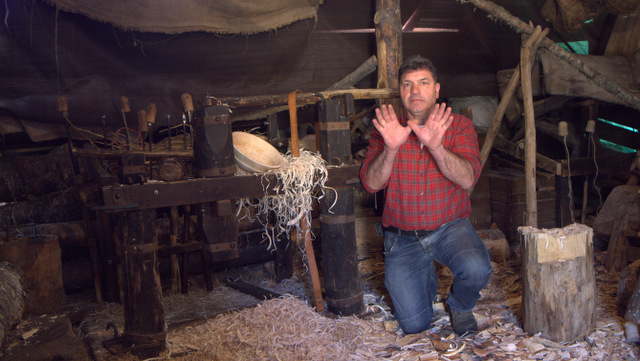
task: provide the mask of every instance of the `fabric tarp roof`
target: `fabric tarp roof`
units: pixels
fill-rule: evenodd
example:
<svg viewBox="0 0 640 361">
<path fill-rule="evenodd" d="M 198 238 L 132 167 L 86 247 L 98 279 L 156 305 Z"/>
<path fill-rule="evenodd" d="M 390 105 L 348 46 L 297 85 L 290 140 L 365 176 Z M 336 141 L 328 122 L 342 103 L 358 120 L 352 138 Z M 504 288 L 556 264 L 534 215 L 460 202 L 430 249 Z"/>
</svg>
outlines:
<svg viewBox="0 0 640 361">
<path fill-rule="evenodd" d="M 121 29 L 128 30 L 174 34 L 195 31 L 199 31 L 229 34 L 252 34 L 276 29 L 299 20 L 316 17 L 317 9 L 324 0 L 228 0 L 224 1 L 212 0 L 115 0 L 111 1 L 95 0 L 47 0 L 61 10 L 82 14 L 96 20 L 113 24 Z"/>
</svg>

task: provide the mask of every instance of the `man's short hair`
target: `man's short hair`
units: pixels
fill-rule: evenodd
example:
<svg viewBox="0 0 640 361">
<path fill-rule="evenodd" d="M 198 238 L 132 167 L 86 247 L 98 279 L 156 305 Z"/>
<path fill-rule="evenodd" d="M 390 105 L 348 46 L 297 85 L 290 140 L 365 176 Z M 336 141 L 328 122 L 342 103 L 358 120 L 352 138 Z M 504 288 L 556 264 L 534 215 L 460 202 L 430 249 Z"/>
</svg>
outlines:
<svg viewBox="0 0 640 361">
<path fill-rule="evenodd" d="M 402 64 L 399 69 L 398 76 L 399 81 L 401 81 L 404 74 L 410 72 L 421 70 L 426 70 L 430 71 L 436 84 L 438 81 L 438 76 L 436 68 L 430 60 L 419 55 L 413 55 L 404 60 Z"/>
</svg>

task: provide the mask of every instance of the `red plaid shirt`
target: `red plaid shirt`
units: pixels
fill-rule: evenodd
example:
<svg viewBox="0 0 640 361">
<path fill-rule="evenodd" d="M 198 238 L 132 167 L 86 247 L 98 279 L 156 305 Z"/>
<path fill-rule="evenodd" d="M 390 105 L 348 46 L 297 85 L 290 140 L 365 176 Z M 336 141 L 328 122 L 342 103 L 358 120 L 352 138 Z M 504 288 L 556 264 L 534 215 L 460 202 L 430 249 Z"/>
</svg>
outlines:
<svg viewBox="0 0 640 361">
<path fill-rule="evenodd" d="M 432 156 L 426 147 L 422 147 L 416 135 L 411 133 L 407 142 L 401 146 L 394 163 L 390 178 L 383 188 L 387 188 L 382 221 L 383 226 L 393 226 L 405 230 L 433 230 L 445 223 L 455 219 L 468 217 L 472 211 L 468 192 L 444 177 Z M 481 166 L 477 136 L 472 122 L 463 116 L 454 113 L 454 121 L 444 135 L 443 146 L 471 163 L 476 182 L 480 174 Z M 384 142 L 379 132 L 374 129 L 360 173 L 361 180 L 366 190 L 372 193 L 377 191 L 367 186 L 366 180 L 368 168 L 371 162 L 384 149 Z M 406 125 L 406 118 L 401 116 L 400 123 Z"/>
</svg>

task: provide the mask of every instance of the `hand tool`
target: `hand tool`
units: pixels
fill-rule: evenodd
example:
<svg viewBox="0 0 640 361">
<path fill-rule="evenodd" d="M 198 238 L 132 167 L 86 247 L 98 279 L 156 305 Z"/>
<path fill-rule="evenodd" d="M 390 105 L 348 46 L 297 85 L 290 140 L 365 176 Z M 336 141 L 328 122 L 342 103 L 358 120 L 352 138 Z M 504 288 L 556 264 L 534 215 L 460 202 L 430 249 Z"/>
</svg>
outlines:
<svg viewBox="0 0 640 361">
<path fill-rule="evenodd" d="M 188 93 L 184 93 L 181 95 L 181 99 L 183 104 L 184 113 L 185 111 L 187 113 L 189 129 L 190 133 L 191 143 L 192 150 L 193 148 L 193 142 L 194 138 L 192 122 L 192 115 L 194 111 L 193 101 L 191 95 Z"/>
<path fill-rule="evenodd" d="M 183 112 L 182 116 L 183 130 L 183 149 L 186 150 L 187 150 L 187 144 L 186 125 L 186 116 Z"/>
<path fill-rule="evenodd" d="M 312 245 L 309 220 L 306 215 L 300 221 L 300 231 L 304 240 L 304 246 L 312 282 L 314 294 L 316 310 L 319 312 L 324 312 L 324 303 L 321 288 L 319 275 L 314 250 Z M 291 152 L 294 157 L 300 157 L 299 141 L 297 116 L 296 95 L 299 91 L 294 91 L 288 94 L 288 103 L 290 118 L 291 146 Z"/>
<path fill-rule="evenodd" d="M 171 137 L 171 115 L 169 114 L 167 114 L 167 132 L 168 146 L 168 150 L 170 151 L 172 150 Z"/>
<path fill-rule="evenodd" d="M 149 144 L 149 151 L 152 151 L 153 137 L 152 126 L 155 122 L 156 117 L 157 109 L 156 105 L 154 103 L 150 103 L 147 107 L 146 114 L 147 120 L 147 124 L 149 131 L 148 130 Z"/>
<path fill-rule="evenodd" d="M 101 117 L 102 127 L 103 132 L 104 144 L 106 145 L 108 140 L 106 132 L 106 115 L 102 115 Z M 111 147 L 113 150 L 113 144 L 112 142 Z"/>
<path fill-rule="evenodd" d="M 128 126 L 127 123 L 126 113 L 130 112 L 130 107 L 129 102 L 127 97 L 123 96 L 120 97 L 121 109 L 126 137 L 126 144 L 127 150 L 129 150 L 131 145 Z"/>
<path fill-rule="evenodd" d="M 137 111 L 138 119 L 138 131 L 140 135 L 142 150 L 145 151 L 145 141 L 144 136 L 148 131 L 149 129 L 147 123 L 147 118 L 146 111 L 145 109 L 141 109 Z"/>
<path fill-rule="evenodd" d="M 60 96 L 57 100 L 57 110 L 62 113 L 64 120 L 68 141 L 68 146 L 70 157 L 72 164 L 75 176 L 80 175 L 78 162 L 73 153 L 73 144 L 71 138 L 69 123 L 68 116 L 68 105 L 67 100 L 65 96 Z"/>
</svg>

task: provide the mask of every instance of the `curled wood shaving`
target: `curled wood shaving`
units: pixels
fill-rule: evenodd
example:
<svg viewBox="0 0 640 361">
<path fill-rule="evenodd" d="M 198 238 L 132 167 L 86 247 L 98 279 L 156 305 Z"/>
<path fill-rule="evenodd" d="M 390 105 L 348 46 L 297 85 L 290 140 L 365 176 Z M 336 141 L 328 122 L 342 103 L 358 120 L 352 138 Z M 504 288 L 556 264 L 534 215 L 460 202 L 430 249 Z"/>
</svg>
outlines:
<svg viewBox="0 0 640 361">
<path fill-rule="evenodd" d="M 269 242 L 268 250 L 277 249 L 276 241 L 280 235 L 288 235 L 294 227 L 299 228 L 300 220 L 306 218 L 307 224 L 311 224 L 311 213 L 314 202 L 323 198 L 325 189 L 332 189 L 325 186 L 328 174 L 325 160 L 317 153 L 301 150 L 299 157 L 295 157 L 288 153 L 284 155 L 285 163 L 283 167 L 269 171 L 263 174 L 263 189 L 267 189 L 272 185 L 267 182 L 266 174 L 272 174 L 276 176 L 277 182 L 273 187 L 278 194 L 264 196 L 254 200 L 244 199 L 238 200 L 238 215 L 243 207 L 256 207 L 255 216 L 265 228 L 264 238 Z M 274 224 L 270 224 L 270 217 L 274 218 Z M 244 212 L 248 215 L 252 212 Z"/>
</svg>

